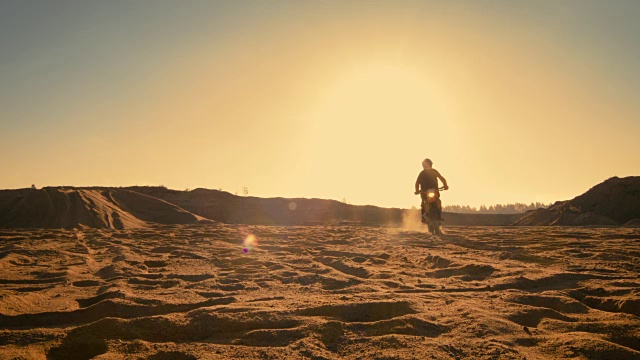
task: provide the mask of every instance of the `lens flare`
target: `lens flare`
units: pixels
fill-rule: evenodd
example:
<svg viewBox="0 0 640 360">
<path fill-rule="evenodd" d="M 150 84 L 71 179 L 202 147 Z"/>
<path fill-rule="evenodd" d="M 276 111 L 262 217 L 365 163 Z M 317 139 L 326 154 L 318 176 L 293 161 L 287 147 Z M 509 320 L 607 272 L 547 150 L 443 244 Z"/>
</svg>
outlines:
<svg viewBox="0 0 640 360">
<path fill-rule="evenodd" d="M 251 251 L 256 247 L 258 246 L 258 241 L 254 234 L 249 234 L 245 239 L 243 242 L 243 253 L 247 253 Z"/>
</svg>

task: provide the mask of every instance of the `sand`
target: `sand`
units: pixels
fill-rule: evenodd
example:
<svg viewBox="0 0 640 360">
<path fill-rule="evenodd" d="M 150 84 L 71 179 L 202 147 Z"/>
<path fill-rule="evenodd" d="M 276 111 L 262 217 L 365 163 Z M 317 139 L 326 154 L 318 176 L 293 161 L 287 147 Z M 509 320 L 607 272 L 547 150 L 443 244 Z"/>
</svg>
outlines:
<svg viewBox="0 0 640 360">
<path fill-rule="evenodd" d="M 394 228 L 351 226 L 315 226 L 277 227 L 212 224 L 208 225 L 161 225 L 123 230 L 96 229 L 74 230 L 0 230 L 0 359 L 178 359 L 275 358 L 480 359 L 640 359 L 640 228 L 498 227 L 450 227 L 440 236 Z M 242 241 L 253 233 L 260 243 L 245 254 Z"/>
</svg>

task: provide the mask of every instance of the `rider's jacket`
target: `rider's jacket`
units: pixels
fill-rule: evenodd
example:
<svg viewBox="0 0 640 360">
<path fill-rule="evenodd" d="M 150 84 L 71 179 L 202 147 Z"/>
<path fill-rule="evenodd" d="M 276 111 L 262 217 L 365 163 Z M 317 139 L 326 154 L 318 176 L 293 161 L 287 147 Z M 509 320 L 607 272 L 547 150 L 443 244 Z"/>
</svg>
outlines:
<svg viewBox="0 0 640 360">
<path fill-rule="evenodd" d="M 417 181 L 420 185 L 420 190 L 425 191 L 429 189 L 438 189 L 438 176 L 440 176 L 439 172 L 431 167 L 430 169 L 426 169 L 422 170 L 418 176 Z"/>
</svg>

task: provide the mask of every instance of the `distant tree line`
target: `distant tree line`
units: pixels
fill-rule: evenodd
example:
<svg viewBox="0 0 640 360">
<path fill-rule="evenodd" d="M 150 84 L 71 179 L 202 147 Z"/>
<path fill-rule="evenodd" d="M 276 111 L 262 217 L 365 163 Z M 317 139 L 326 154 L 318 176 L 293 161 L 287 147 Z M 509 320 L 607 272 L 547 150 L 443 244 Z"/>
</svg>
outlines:
<svg viewBox="0 0 640 360">
<path fill-rule="evenodd" d="M 522 213 L 529 210 L 534 210 L 540 208 L 546 208 L 552 204 L 546 204 L 539 202 L 533 202 L 529 204 L 522 203 L 504 204 L 498 204 L 489 206 L 481 205 L 480 208 L 472 207 L 465 205 L 448 205 L 443 207 L 443 211 L 457 213 L 474 213 L 497 214 L 509 214 Z"/>
</svg>

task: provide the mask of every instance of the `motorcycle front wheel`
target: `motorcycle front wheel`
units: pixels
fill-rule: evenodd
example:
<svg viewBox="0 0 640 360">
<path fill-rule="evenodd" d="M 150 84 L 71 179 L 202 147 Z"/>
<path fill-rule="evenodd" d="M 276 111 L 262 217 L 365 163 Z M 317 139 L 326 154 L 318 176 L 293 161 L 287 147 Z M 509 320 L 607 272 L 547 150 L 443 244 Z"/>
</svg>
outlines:
<svg viewBox="0 0 640 360">
<path fill-rule="evenodd" d="M 437 202 L 435 203 L 429 204 L 429 219 L 430 217 L 429 226 L 429 232 L 436 235 L 441 234 L 440 225 L 441 223 L 439 219 L 440 217 L 440 210 L 438 207 Z"/>
</svg>

